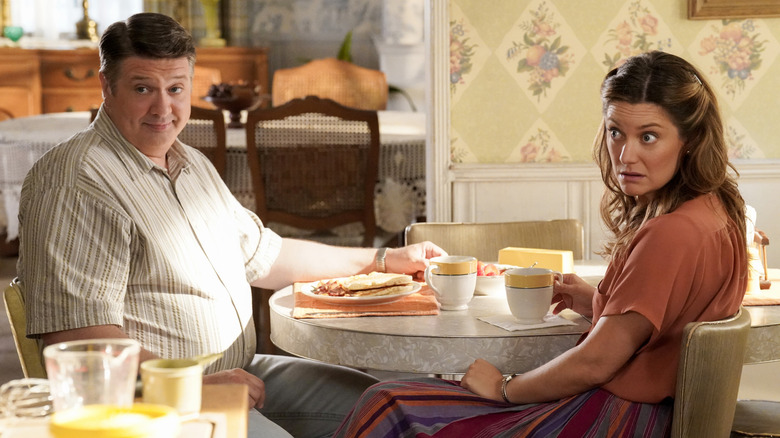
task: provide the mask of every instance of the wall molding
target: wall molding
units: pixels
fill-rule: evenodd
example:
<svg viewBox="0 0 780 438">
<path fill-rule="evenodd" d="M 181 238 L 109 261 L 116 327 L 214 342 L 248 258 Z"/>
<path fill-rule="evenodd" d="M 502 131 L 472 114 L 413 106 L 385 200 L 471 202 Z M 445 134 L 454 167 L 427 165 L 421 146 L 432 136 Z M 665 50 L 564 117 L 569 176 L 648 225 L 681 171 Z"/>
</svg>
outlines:
<svg viewBox="0 0 780 438">
<path fill-rule="evenodd" d="M 428 105 L 427 112 L 427 140 L 426 171 L 427 175 L 426 192 L 427 218 L 433 221 L 451 221 L 451 177 L 449 168 L 450 154 L 450 109 L 449 65 L 450 49 L 449 0 L 425 0 L 425 32 L 427 67 L 427 76 L 429 83 L 426 88 Z"/>
<path fill-rule="evenodd" d="M 582 222 L 585 230 L 585 253 L 593 256 L 605 236 L 599 212 L 599 205 L 604 187 L 598 168 L 593 163 L 566 163 L 522 164 L 466 164 L 454 165 L 449 169 L 450 207 L 450 218 L 445 221 L 466 222 L 484 222 L 526 220 L 542 220 L 558 218 L 576 218 Z M 780 223 L 773 218 L 780 217 L 780 206 L 771 194 L 780 192 L 780 160 L 742 160 L 735 163 L 739 176 L 738 181 L 740 189 L 747 203 L 758 211 L 757 227 L 766 232 L 769 237 L 780 236 Z M 768 250 L 768 260 L 780 260 L 780 245 L 769 245 Z"/>
</svg>

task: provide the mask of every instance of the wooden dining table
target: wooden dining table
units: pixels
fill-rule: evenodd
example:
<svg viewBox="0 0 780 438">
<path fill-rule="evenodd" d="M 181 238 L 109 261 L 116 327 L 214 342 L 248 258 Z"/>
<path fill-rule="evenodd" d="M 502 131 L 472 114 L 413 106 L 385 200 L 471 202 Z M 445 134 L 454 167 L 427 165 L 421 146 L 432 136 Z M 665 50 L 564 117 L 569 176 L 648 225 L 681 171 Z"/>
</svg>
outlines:
<svg viewBox="0 0 780 438">
<path fill-rule="evenodd" d="M 578 340 L 590 327 L 590 321 L 575 312 L 565 310 L 561 315 L 575 324 L 518 331 L 509 331 L 481 321 L 479 317 L 510 313 L 504 296 L 475 296 L 465 311 L 441 311 L 439 315 L 413 316 L 376 316 L 347 318 L 297 319 L 293 317 L 294 299 L 291 286 L 274 293 L 269 300 L 270 310 L 271 341 L 279 348 L 291 354 L 328 363 L 366 369 L 397 372 L 447 375 L 462 374 L 476 358 L 486 359 L 505 373 L 523 373 L 548 362 L 575 345 Z M 745 306 L 751 316 L 752 322 L 745 359 L 745 364 L 780 360 L 780 305 Z M 598 282 L 599 265 L 604 263 L 597 262 L 575 263 L 575 272 L 588 272 L 586 280 L 593 284 Z M 780 287 L 780 281 L 775 281 L 773 287 Z"/>
</svg>

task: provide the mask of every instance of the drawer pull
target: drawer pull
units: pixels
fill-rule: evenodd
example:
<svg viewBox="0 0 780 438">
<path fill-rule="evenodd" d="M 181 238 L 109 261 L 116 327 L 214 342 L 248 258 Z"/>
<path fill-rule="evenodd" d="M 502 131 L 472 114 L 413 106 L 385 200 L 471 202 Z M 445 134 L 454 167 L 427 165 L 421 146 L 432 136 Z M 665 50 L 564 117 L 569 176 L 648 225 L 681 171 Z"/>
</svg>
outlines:
<svg viewBox="0 0 780 438">
<path fill-rule="evenodd" d="M 95 76 L 95 71 L 92 69 L 87 70 L 86 74 L 82 77 L 78 77 L 74 75 L 73 71 L 69 68 L 67 68 L 64 72 L 65 76 L 69 79 L 73 80 L 74 81 L 84 81 L 94 76 Z"/>
</svg>

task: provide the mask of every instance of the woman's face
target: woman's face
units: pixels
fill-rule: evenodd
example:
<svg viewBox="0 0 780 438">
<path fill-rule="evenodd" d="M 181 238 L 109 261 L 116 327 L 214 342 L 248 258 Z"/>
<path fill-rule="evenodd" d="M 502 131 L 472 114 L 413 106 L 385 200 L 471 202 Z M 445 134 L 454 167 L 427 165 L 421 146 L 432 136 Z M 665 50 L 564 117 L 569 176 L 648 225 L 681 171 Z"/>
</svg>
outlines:
<svg viewBox="0 0 780 438">
<path fill-rule="evenodd" d="M 614 174 L 624 194 L 646 201 L 652 200 L 656 192 L 670 181 L 677 171 L 684 143 L 677 129 L 668 116 L 665 110 L 654 104 L 645 103 L 633 104 L 622 102 L 614 102 L 607 107 L 605 115 L 605 125 L 608 149 Z"/>
</svg>

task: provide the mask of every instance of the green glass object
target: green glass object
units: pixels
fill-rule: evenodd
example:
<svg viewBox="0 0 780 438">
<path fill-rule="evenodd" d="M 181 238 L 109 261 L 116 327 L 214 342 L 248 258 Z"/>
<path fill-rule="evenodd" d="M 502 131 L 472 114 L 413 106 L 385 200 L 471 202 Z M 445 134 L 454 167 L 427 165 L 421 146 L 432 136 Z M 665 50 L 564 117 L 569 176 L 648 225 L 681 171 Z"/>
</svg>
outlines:
<svg viewBox="0 0 780 438">
<path fill-rule="evenodd" d="M 3 30 L 3 35 L 7 38 L 16 43 L 23 35 L 23 28 L 19 26 L 5 26 Z"/>
</svg>

